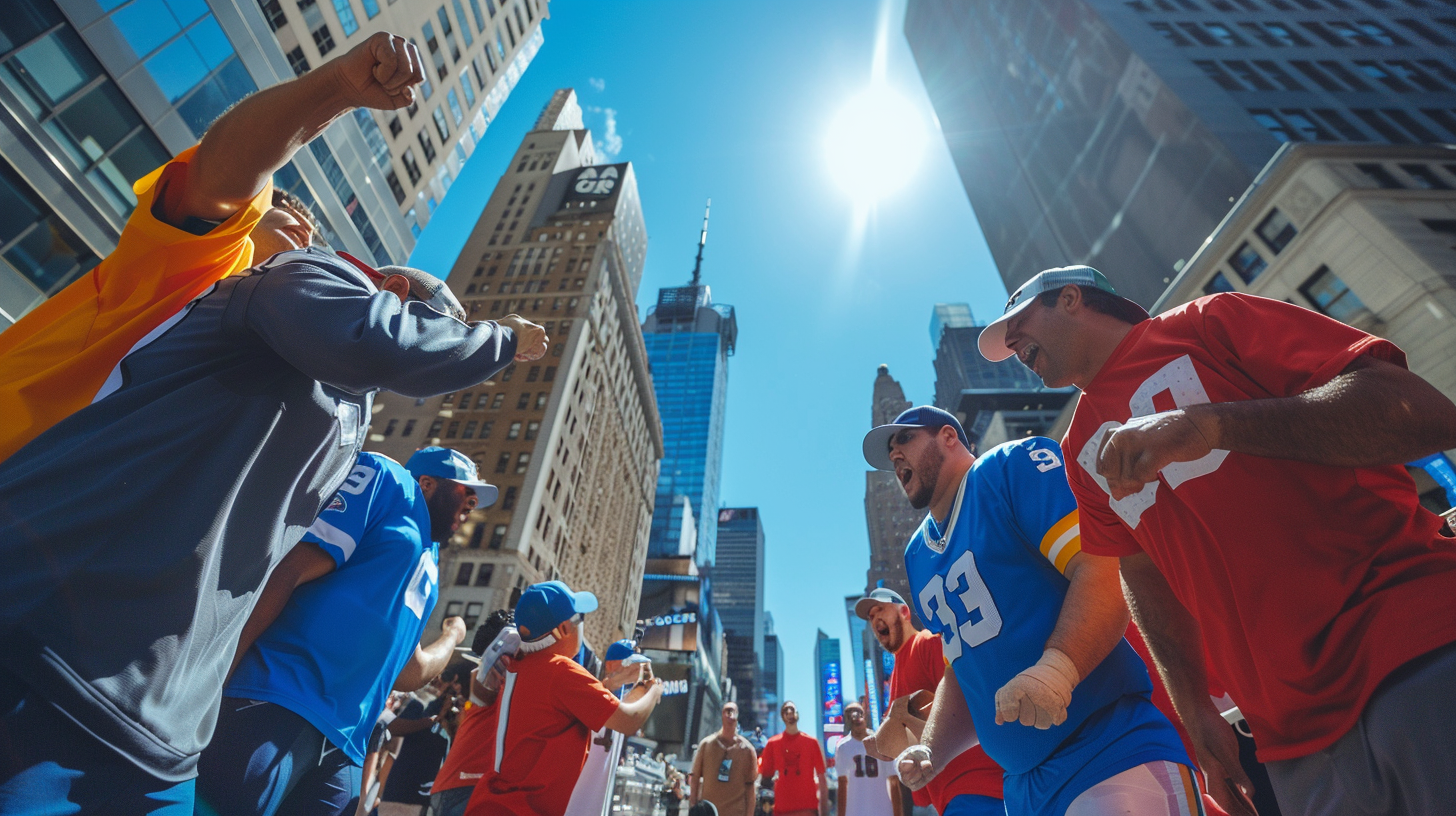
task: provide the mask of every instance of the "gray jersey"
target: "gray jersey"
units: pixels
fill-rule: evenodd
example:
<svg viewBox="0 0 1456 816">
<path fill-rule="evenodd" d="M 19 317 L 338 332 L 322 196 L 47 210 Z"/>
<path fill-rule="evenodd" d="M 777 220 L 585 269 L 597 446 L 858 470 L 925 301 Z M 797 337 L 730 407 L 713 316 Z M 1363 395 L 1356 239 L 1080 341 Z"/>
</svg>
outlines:
<svg viewBox="0 0 1456 816">
<path fill-rule="evenodd" d="M 492 322 L 469 325 L 376 289 L 362 273 L 325 251 L 303 250 L 278 254 L 256 270 L 226 279 L 191 304 L 182 317 L 126 357 L 104 396 L 36 438 L 0 466 L 0 666 L 21 678 L 98 738 L 159 778 L 179 781 L 195 774 L 196 756 L 211 738 L 223 684 L 241 629 L 269 570 L 300 538 L 351 469 L 367 430 L 373 390 L 386 389 L 411 396 L 435 395 L 478 384 L 509 363 L 515 352 L 514 334 Z"/>
</svg>

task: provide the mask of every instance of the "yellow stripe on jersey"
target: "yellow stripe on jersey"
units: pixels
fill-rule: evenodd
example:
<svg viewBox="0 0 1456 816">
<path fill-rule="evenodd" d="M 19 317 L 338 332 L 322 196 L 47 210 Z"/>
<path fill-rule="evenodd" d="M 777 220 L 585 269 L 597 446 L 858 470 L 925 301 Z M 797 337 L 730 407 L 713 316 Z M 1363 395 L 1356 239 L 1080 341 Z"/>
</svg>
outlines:
<svg viewBox="0 0 1456 816">
<path fill-rule="evenodd" d="M 1185 805 L 1189 816 L 1205 816 L 1205 811 L 1202 804 L 1202 800 L 1195 776 L 1189 766 L 1177 764 L 1184 789 Z"/>
<path fill-rule="evenodd" d="M 1051 527 L 1042 538 L 1040 545 L 1040 551 L 1059 571 L 1064 572 L 1072 557 L 1081 551 L 1080 544 L 1080 528 L 1078 510 L 1073 510 Z"/>
</svg>

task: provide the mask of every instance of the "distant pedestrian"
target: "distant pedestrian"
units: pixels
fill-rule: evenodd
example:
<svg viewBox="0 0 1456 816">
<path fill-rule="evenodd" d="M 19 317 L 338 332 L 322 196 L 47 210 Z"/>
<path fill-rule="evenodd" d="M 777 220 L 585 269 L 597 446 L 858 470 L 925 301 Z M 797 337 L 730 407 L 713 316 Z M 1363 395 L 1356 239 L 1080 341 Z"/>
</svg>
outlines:
<svg viewBox="0 0 1456 816">
<path fill-rule="evenodd" d="M 756 799 L 758 774 L 756 753 L 752 745 L 738 730 L 739 709 L 737 703 L 729 701 L 723 704 L 721 711 L 721 727 L 698 743 L 688 777 L 690 786 L 690 802 L 695 804 L 702 800 L 712 802 L 721 816 L 751 816 Z"/>
<path fill-rule="evenodd" d="M 850 731 L 841 738 L 835 750 L 835 766 L 838 778 L 837 816 L 892 816 L 890 785 L 894 781 L 898 790 L 897 775 L 893 761 L 882 763 L 873 755 L 866 752 L 864 740 L 869 736 L 863 705 L 856 701 L 844 706 L 844 719 Z"/>
<path fill-rule="evenodd" d="M 815 738 L 800 731 L 798 709 L 793 701 L 785 701 L 781 707 L 781 718 L 785 726 L 785 731 L 768 739 L 759 760 L 759 773 L 764 783 L 773 778 L 775 816 L 828 816 L 829 803 L 826 764 L 823 752 Z"/>
</svg>

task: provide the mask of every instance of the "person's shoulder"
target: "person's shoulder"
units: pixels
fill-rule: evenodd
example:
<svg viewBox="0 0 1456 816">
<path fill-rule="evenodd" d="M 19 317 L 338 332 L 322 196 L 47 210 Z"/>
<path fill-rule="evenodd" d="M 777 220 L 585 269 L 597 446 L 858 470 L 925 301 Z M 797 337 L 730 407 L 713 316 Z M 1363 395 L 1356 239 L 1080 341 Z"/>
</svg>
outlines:
<svg viewBox="0 0 1456 816">
<path fill-rule="evenodd" d="M 313 247 L 278 252 L 252 268 L 251 274 L 288 275 L 321 274 L 372 292 L 376 287 L 365 272 L 332 253 Z"/>
</svg>

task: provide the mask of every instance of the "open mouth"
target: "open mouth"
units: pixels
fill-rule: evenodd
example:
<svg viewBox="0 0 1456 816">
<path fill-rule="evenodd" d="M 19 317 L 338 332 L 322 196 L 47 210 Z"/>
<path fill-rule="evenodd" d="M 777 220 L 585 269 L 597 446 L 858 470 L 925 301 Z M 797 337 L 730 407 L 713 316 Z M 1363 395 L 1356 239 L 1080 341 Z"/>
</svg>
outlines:
<svg viewBox="0 0 1456 816">
<path fill-rule="evenodd" d="M 1018 352 L 1018 356 L 1022 363 L 1028 368 L 1032 368 L 1039 356 L 1040 349 L 1037 344 L 1033 343 L 1024 347 Z"/>
<path fill-rule="evenodd" d="M 877 638 L 883 639 L 889 636 L 889 627 L 882 622 L 876 622 L 874 628 Z"/>
<path fill-rule="evenodd" d="M 901 484 L 902 488 L 906 486 L 910 480 L 913 474 L 912 468 L 907 467 L 904 467 L 897 469 L 896 474 Z"/>
</svg>

